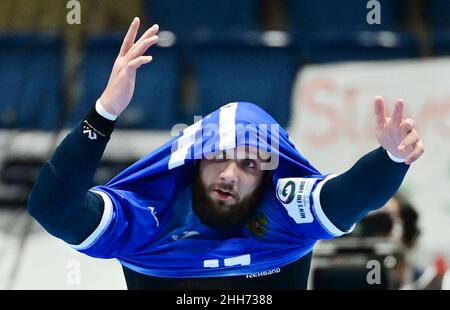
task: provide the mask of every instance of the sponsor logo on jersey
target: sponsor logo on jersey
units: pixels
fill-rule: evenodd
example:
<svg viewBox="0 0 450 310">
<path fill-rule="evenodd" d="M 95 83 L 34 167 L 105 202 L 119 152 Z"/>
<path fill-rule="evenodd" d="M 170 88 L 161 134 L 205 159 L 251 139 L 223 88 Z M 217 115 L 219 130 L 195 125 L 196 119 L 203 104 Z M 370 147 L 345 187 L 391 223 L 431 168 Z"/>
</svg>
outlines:
<svg viewBox="0 0 450 310">
<path fill-rule="evenodd" d="M 293 181 L 289 181 L 280 189 L 282 190 L 277 190 L 277 195 L 279 200 L 284 203 L 287 204 L 289 204 L 293 200 L 295 196 L 295 192 L 296 188 L 295 189 L 295 184 Z"/>
<path fill-rule="evenodd" d="M 311 223 L 313 220 L 313 216 L 311 210 L 311 203 L 310 198 L 313 186 L 316 180 L 311 178 L 285 178 L 278 180 L 277 189 L 277 197 L 287 211 L 290 217 L 292 217 L 297 224 L 306 223 Z"/>
<path fill-rule="evenodd" d="M 280 272 L 282 270 L 279 268 L 275 268 L 277 269 L 273 269 L 265 271 L 249 274 L 246 275 L 246 278 L 256 278 L 270 275 L 275 274 Z"/>
</svg>

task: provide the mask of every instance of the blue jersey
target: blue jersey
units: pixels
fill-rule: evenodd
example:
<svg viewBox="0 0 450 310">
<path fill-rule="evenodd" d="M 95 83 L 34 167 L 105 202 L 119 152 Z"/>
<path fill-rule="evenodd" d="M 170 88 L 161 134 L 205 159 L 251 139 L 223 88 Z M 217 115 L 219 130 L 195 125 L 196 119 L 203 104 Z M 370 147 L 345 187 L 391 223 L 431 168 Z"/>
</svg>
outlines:
<svg viewBox="0 0 450 310">
<path fill-rule="evenodd" d="M 321 175 L 300 152 L 288 135 L 266 112 L 251 103 L 240 102 L 226 105 L 185 129 L 177 136 L 161 147 L 125 170 L 104 186 L 97 186 L 90 190 L 102 196 L 104 203 L 103 216 L 97 229 L 81 244 L 71 246 L 79 251 L 93 257 L 118 259 L 122 265 L 137 272 L 153 276 L 177 278 L 234 276 L 261 272 L 282 267 L 310 253 L 317 240 L 330 238 L 345 234 L 330 222 L 322 210 L 319 197 L 322 186 L 331 176 Z M 251 145 L 271 152 L 272 156 L 268 164 L 273 165 L 272 180 L 259 205 L 245 225 L 228 229 L 214 229 L 202 223 L 192 210 L 191 185 L 194 161 L 221 150 L 231 149 L 241 145 Z"/>
</svg>

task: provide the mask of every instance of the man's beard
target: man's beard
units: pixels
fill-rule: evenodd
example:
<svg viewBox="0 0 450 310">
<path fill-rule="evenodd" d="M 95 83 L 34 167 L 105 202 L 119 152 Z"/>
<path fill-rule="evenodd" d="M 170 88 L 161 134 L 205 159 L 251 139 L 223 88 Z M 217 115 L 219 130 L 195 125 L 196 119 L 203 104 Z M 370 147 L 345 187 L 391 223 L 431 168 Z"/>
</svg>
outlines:
<svg viewBox="0 0 450 310">
<path fill-rule="evenodd" d="M 245 223 L 251 215 L 257 208 L 269 183 L 271 173 L 266 170 L 260 183 L 252 193 L 237 203 L 230 205 L 213 200 L 209 195 L 209 194 L 214 187 L 211 185 L 208 189 L 201 179 L 200 170 L 197 168 L 194 175 L 194 179 L 192 187 L 192 206 L 194 211 L 203 223 L 214 228 L 227 228 L 245 224 Z M 226 190 L 232 190 L 232 185 L 220 184 L 220 187 Z M 236 194 L 235 198 L 239 199 Z"/>
</svg>

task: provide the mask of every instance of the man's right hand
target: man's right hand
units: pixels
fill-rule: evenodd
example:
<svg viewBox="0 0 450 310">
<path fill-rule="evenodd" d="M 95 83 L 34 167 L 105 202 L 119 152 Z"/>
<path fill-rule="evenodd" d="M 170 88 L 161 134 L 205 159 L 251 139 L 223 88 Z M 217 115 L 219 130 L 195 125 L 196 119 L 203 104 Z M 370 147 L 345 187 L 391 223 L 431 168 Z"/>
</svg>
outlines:
<svg viewBox="0 0 450 310">
<path fill-rule="evenodd" d="M 156 34 L 160 27 L 156 24 L 147 30 L 135 44 L 135 41 L 140 24 L 140 20 L 136 17 L 131 24 L 127 34 L 124 40 L 119 54 L 115 62 L 106 88 L 100 98 L 100 102 L 106 111 L 114 115 L 118 116 L 123 112 L 130 102 L 134 92 L 136 76 L 136 72 L 139 67 L 152 61 L 152 56 L 143 56 L 150 46 L 154 45 L 159 40 Z"/>
</svg>

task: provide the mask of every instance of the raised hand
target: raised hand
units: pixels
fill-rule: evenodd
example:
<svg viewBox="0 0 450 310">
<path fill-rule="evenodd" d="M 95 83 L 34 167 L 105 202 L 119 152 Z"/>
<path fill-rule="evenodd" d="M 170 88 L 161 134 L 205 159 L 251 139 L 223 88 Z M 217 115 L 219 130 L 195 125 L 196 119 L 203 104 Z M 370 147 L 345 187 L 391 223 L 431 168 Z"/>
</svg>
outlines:
<svg viewBox="0 0 450 310">
<path fill-rule="evenodd" d="M 387 117 L 383 98 L 379 96 L 375 98 L 374 106 L 375 104 L 376 128 L 376 137 L 381 146 L 397 158 L 405 159 L 405 163 L 409 165 L 420 157 L 424 152 L 424 146 L 421 138 L 415 128 L 414 120 L 410 119 L 411 118 L 404 119 L 404 102 L 402 99 L 398 99 L 396 103 L 391 117 Z"/>
<path fill-rule="evenodd" d="M 107 111 L 112 114 L 118 116 L 123 112 L 130 102 L 134 92 L 136 76 L 136 72 L 139 67 L 152 61 L 152 56 L 142 56 L 148 49 L 158 41 L 158 36 L 155 34 L 159 31 L 159 26 L 155 24 L 145 32 L 137 42 L 135 41 L 140 24 L 140 20 L 136 17 L 131 24 L 127 34 L 124 40 L 118 56 L 115 61 L 107 86 L 100 98 L 100 102 Z"/>
</svg>

